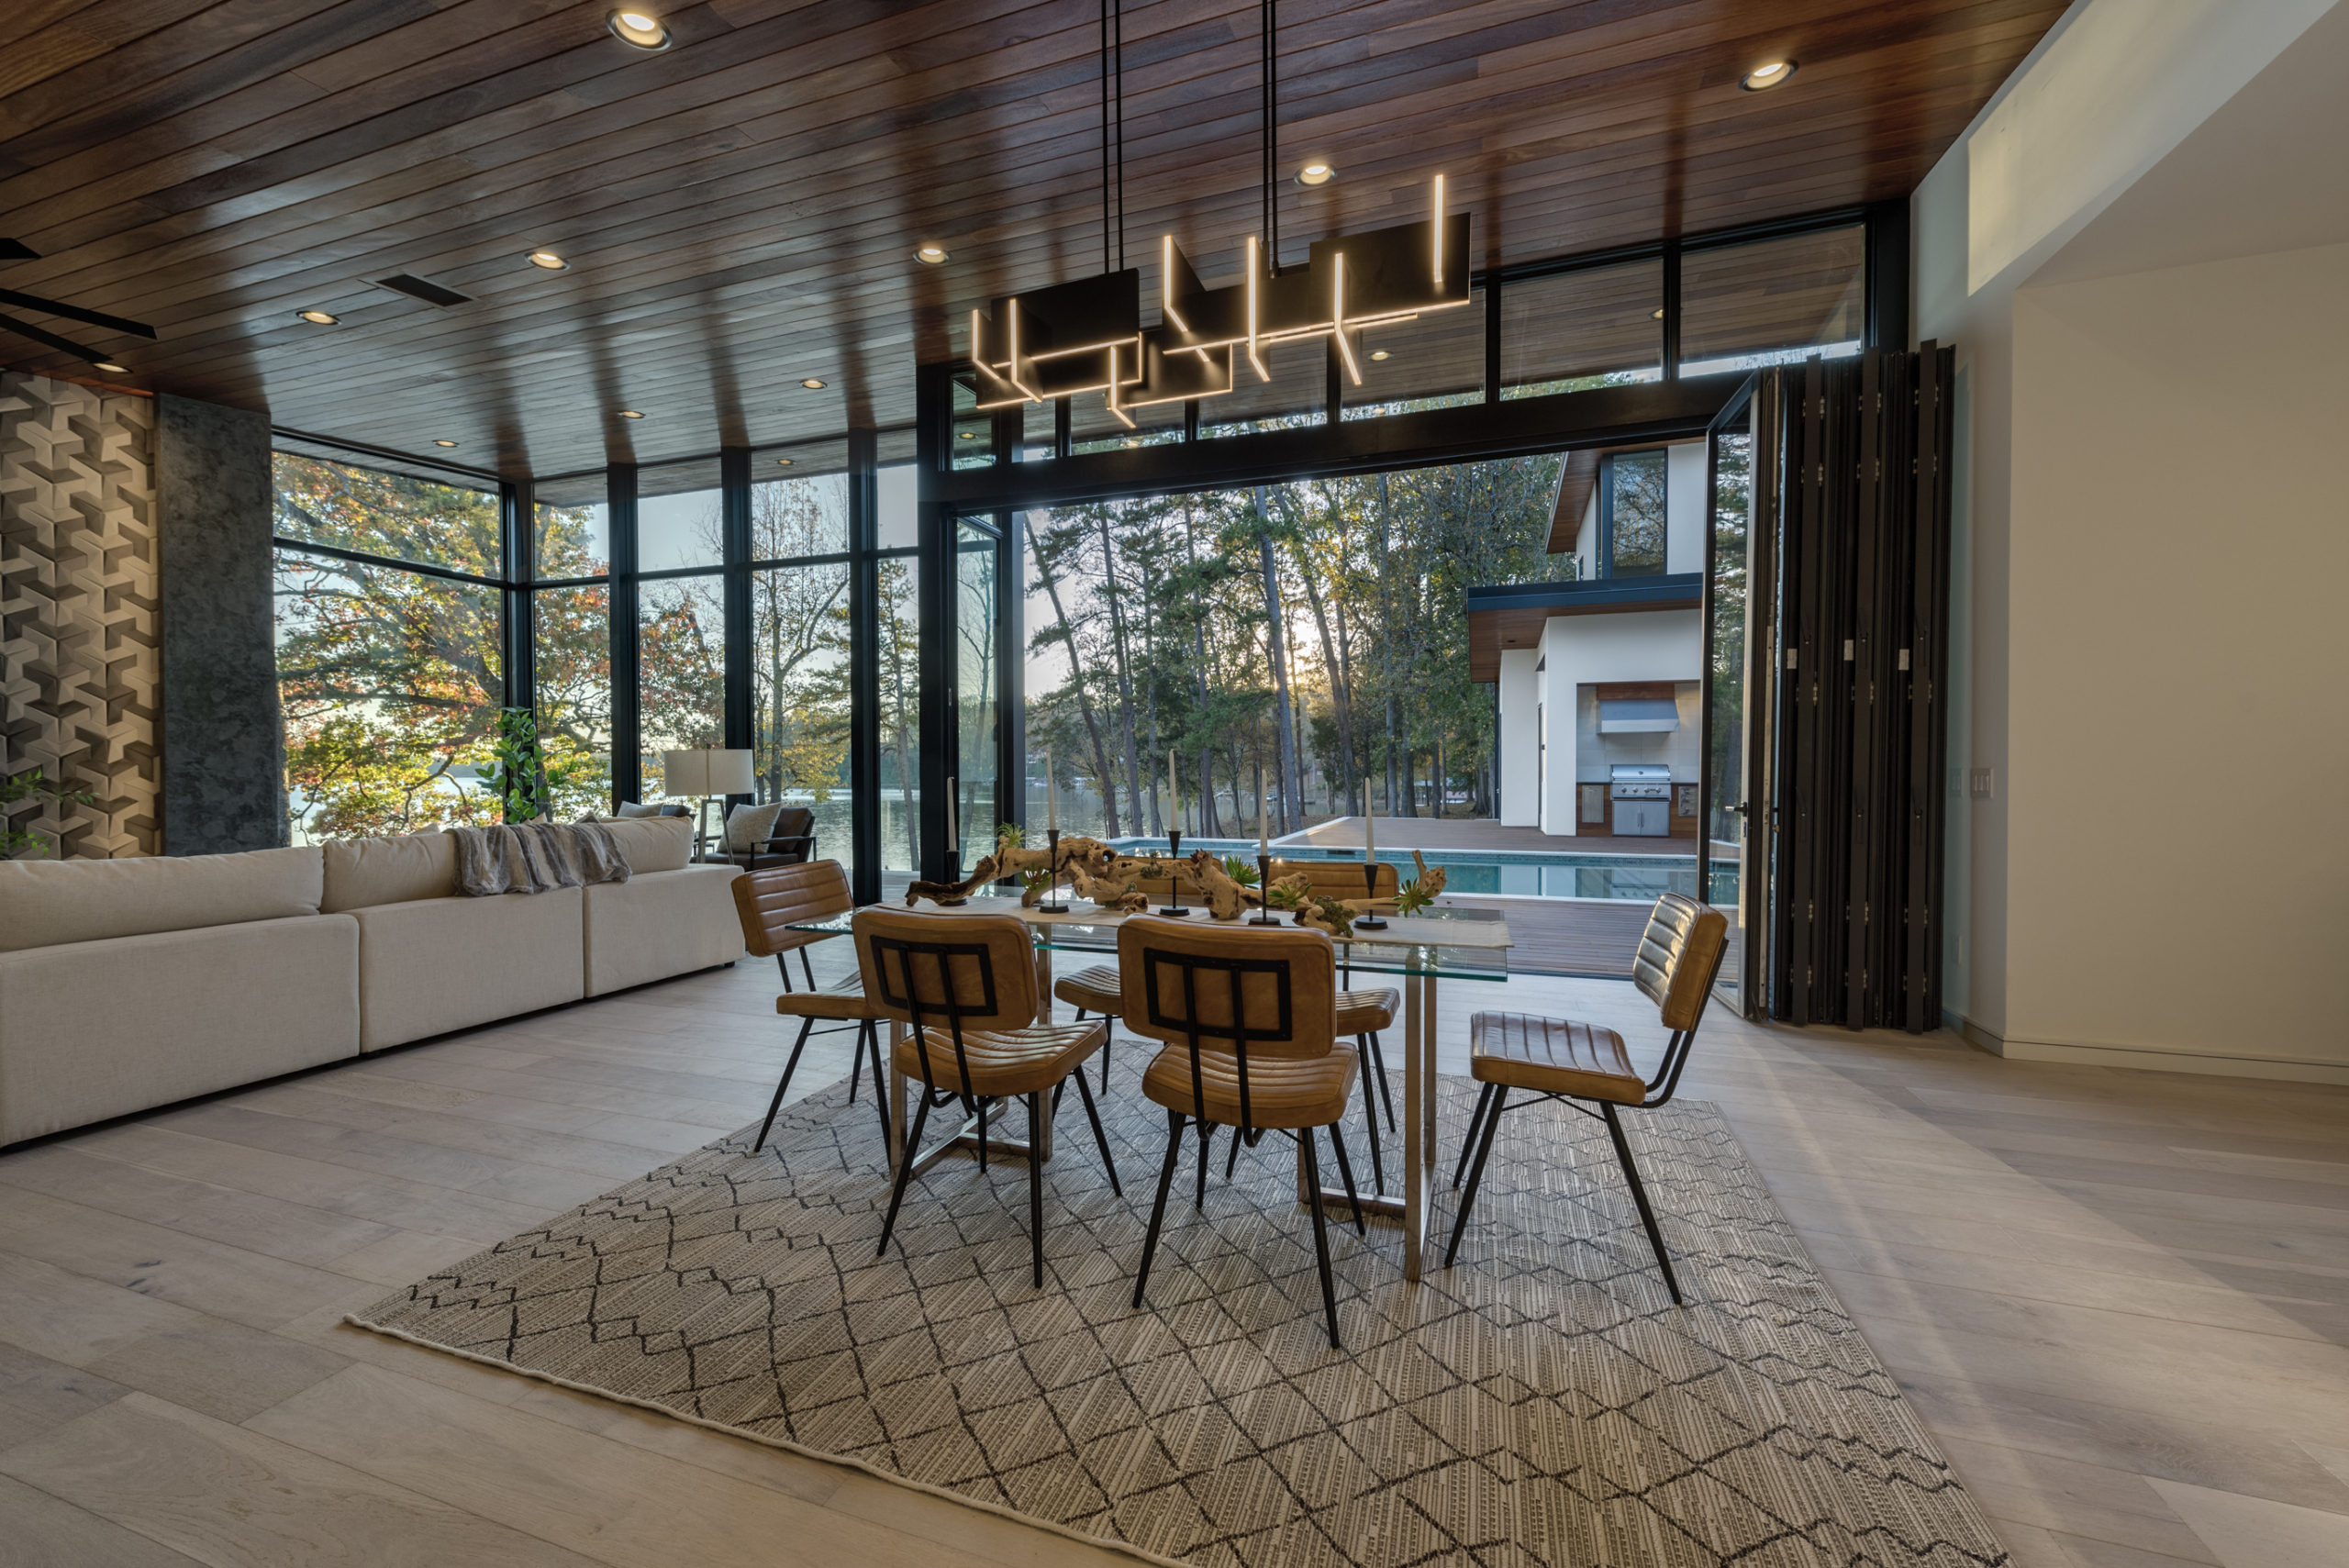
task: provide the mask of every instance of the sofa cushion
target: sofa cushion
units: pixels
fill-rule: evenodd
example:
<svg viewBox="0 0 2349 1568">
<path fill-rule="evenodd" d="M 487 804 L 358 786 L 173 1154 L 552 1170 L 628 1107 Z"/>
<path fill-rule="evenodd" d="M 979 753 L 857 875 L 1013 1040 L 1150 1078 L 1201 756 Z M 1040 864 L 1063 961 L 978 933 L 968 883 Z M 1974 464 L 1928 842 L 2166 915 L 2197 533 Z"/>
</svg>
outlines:
<svg viewBox="0 0 2349 1568">
<path fill-rule="evenodd" d="M 347 914 L 264 920 L 28 950 L 0 955 L 0 1145 L 354 1056 L 359 1049 L 358 923 Z"/>
<path fill-rule="evenodd" d="M 661 817 L 607 822 L 603 824 L 621 849 L 635 874 L 679 870 L 690 863 L 695 836 L 691 820 L 681 817 Z"/>
<path fill-rule="evenodd" d="M 674 803 L 648 803 L 622 802 L 617 806 L 616 817 L 620 819 L 637 819 L 661 817 L 685 817 L 690 816 L 685 805 Z"/>
<path fill-rule="evenodd" d="M 329 841 L 323 845 L 324 885 L 320 912 L 332 913 L 392 903 L 450 896 L 455 893 L 455 844 L 447 833 L 437 831 L 388 838 Z"/>
<path fill-rule="evenodd" d="M 352 911 L 360 925 L 360 993 L 362 1015 L 362 1049 L 370 1051 L 576 1000 L 583 995 L 584 928 L 580 888 L 559 888 L 532 896 L 453 897 L 401 902 Z"/>
<path fill-rule="evenodd" d="M 782 802 L 735 806 L 726 819 L 723 849 L 731 853 L 749 853 L 774 833 L 776 820 L 785 808 Z"/>
<path fill-rule="evenodd" d="M 729 885 L 740 873 L 733 866 L 694 866 L 634 877 L 626 884 L 599 884 L 584 889 L 584 984 L 587 995 L 594 996 L 737 961 L 746 956 L 740 923 Z"/>
<path fill-rule="evenodd" d="M 218 855 L 101 860 L 0 862 L 0 952 L 237 923 L 318 915 L 323 890 L 323 861 L 319 848 L 310 846 Z"/>
</svg>

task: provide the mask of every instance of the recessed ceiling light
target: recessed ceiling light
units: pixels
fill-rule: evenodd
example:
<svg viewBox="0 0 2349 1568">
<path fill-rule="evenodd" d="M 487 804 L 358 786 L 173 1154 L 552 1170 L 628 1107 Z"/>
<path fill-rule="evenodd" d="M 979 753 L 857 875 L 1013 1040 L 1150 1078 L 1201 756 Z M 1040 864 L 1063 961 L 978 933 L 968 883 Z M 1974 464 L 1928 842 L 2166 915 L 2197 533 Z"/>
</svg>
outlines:
<svg viewBox="0 0 2349 1568">
<path fill-rule="evenodd" d="M 1370 357 L 1374 361 L 1384 361 L 1390 357 L 1389 351 L 1382 350 L 1373 351 Z"/>
<path fill-rule="evenodd" d="M 528 253 L 526 260 L 534 266 L 550 271 L 568 270 L 570 264 L 560 255 L 551 250 L 540 250 Z"/>
<path fill-rule="evenodd" d="M 819 378 L 809 377 L 802 380 L 800 384 L 805 389 L 822 389 L 827 385 L 826 382 Z"/>
<path fill-rule="evenodd" d="M 915 253 L 918 260 L 926 264 L 935 265 L 942 263 L 949 259 L 949 252 L 942 247 L 933 244 L 918 247 Z"/>
<path fill-rule="evenodd" d="M 779 458 L 774 461 L 780 466 L 789 466 L 793 465 L 795 460 L 787 458 Z"/>
<path fill-rule="evenodd" d="M 640 419 L 645 417 L 641 412 L 633 410 L 624 409 L 618 411 L 618 417 L 627 419 Z"/>
<path fill-rule="evenodd" d="M 308 323 L 318 325 L 332 325 L 339 324 L 339 317 L 324 310 L 313 309 L 306 309 L 296 313 L 299 319 Z"/>
<path fill-rule="evenodd" d="M 453 439 L 437 439 L 431 443 L 438 447 L 446 448 L 455 448 L 460 444 Z"/>
<path fill-rule="evenodd" d="M 1329 183 L 1334 176 L 1334 167 L 1325 162 L 1314 162 L 1302 166 L 1295 176 L 1297 183 L 1308 186 L 1317 186 Z"/>
<path fill-rule="evenodd" d="M 1763 64 L 1747 72 L 1741 80 L 1742 88 L 1748 91 L 1762 91 L 1783 84 L 1797 70 L 1797 62 L 1789 59 Z"/>
<path fill-rule="evenodd" d="M 117 373 L 128 373 L 128 367 L 111 361 L 93 361 L 93 367 L 100 371 Z"/>
<path fill-rule="evenodd" d="M 672 40 L 669 32 L 657 17 L 640 10 L 623 9 L 611 12 L 607 17 L 607 25 L 611 32 L 623 41 L 641 50 L 655 51 L 668 48 Z"/>
<path fill-rule="evenodd" d="M 1663 320 L 1666 315 L 1664 307 L 1660 306 L 1651 312 L 1651 319 Z"/>
<path fill-rule="evenodd" d="M 973 440 L 978 439 L 975 431 L 964 431 L 960 433 L 960 439 L 965 440 Z"/>
</svg>

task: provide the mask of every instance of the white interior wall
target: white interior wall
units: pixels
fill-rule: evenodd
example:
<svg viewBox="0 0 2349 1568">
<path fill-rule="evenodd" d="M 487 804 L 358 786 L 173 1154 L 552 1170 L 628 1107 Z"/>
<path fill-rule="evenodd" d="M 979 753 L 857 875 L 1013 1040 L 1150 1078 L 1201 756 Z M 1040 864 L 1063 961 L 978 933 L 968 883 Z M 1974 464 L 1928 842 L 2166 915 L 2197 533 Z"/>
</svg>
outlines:
<svg viewBox="0 0 2349 1568">
<path fill-rule="evenodd" d="M 2340 363 L 2349 338 L 2340 297 L 2349 240 L 2337 83 L 2349 61 L 2349 15 L 2324 0 L 2087 0 L 2074 7 L 1920 188 L 1913 204 L 1919 335 L 1956 343 L 1960 384 L 1955 606 L 1951 779 L 1988 768 L 1990 794 L 1953 799 L 1949 1001 L 1976 1042 L 2012 1055 L 2349 1081 L 2349 1032 L 2325 1023 L 2329 972 L 2318 934 L 2342 929 L 2343 858 L 2313 810 L 2250 807 L 2248 833 L 2190 758 L 2278 764 L 2278 795 L 2321 802 L 2344 759 L 2322 716 L 2339 709 L 2317 585 L 2343 565 L 2330 464 Z"/>
</svg>

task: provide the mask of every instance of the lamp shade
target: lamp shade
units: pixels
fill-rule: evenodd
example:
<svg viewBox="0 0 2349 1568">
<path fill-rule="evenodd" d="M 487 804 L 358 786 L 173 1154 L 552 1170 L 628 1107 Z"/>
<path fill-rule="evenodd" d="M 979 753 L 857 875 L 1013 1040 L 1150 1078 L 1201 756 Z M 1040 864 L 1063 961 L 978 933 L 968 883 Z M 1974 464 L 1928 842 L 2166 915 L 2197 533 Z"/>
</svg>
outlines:
<svg viewBox="0 0 2349 1568">
<path fill-rule="evenodd" d="M 754 784 L 752 752 L 748 750 L 693 749 L 663 751 L 663 794 L 674 796 L 698 796 L 751 793 Z"/>
</svg>

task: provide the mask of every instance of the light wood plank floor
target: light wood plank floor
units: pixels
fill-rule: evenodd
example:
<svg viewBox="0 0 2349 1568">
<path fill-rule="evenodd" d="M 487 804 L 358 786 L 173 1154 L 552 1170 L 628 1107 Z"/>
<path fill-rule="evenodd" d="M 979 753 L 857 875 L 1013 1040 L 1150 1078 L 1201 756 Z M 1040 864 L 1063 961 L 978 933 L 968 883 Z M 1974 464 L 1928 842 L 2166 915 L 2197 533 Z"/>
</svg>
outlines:
<svg viewBox="0 0 2349 1568">
<path fill-rule="evenodd" d="M 786 1046 L 770 967 L 745 964 L 0 1154 L 0 1557 L 28 1564 L 576 1564 L 1045 1565 L 1130 1561 L 879 1481 L 340 1327 L 341 1313 L 759 1116 Z M 1682 1093 L 1722 1104 L 1776 1195 L 2024 1568 L 2264 1568 L 2349 1563 L 2349 1090 L 2000 1062 L 1940 1038 L 1754 1029 L 1715 1013 Z M 1504 985 L 1453 983 L 1442 994 L 1442 1065 L 1464 1071 L 1465 1017 L 1479 1006 L 1577 1014 L 1653 1042 L 1653 1017 L 1624 983 L 1517 978 Z M 846 1035 L 812 1044 L 796 1091 L 846 1072 Z M 818 976 L 845 969 L 846 952 L 827 951 Z"/>
</svg>

